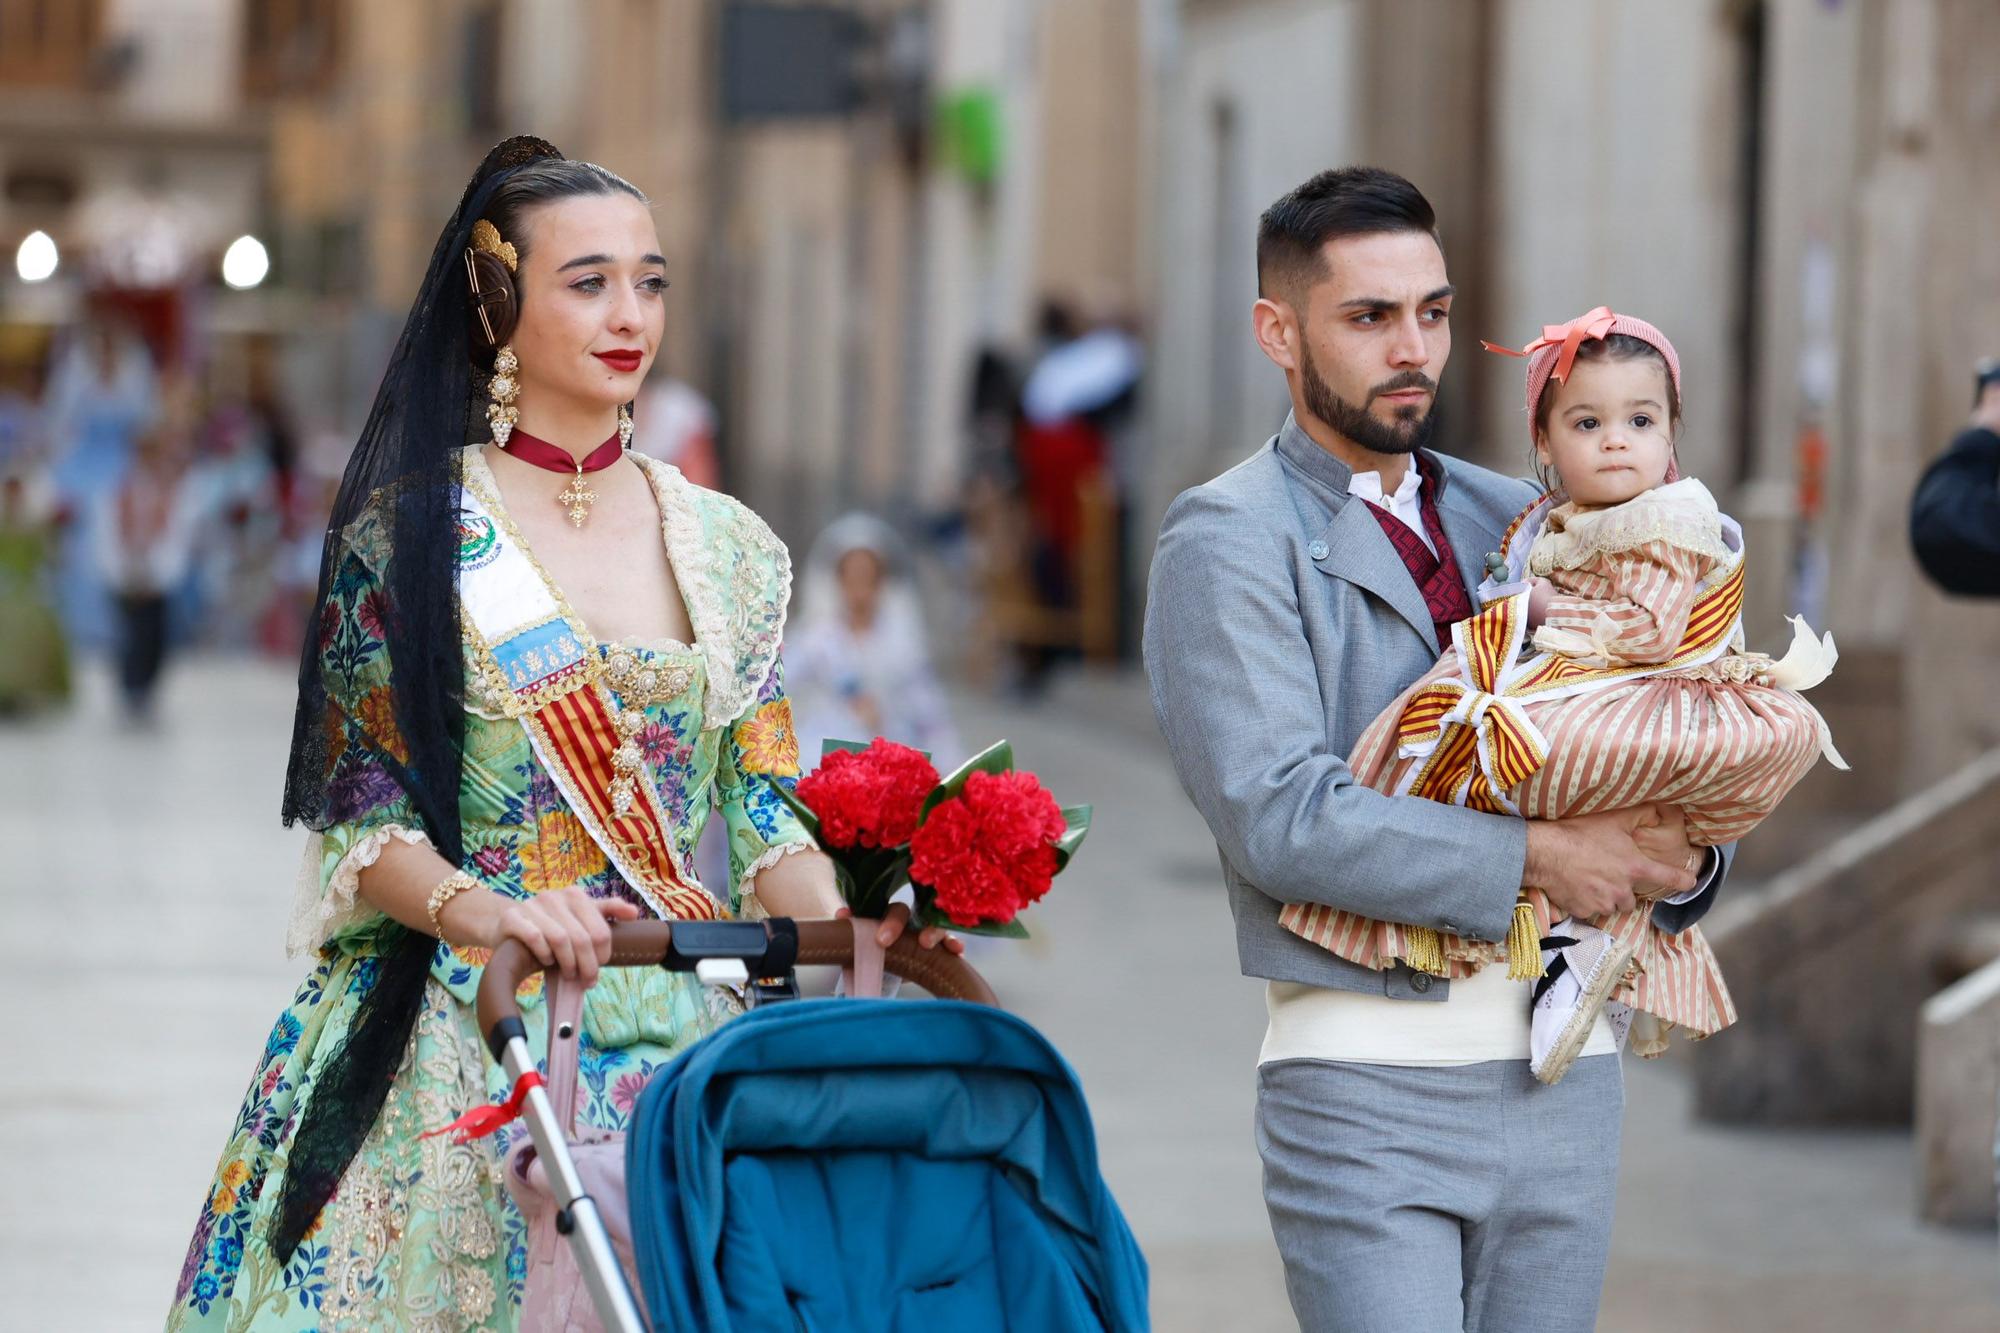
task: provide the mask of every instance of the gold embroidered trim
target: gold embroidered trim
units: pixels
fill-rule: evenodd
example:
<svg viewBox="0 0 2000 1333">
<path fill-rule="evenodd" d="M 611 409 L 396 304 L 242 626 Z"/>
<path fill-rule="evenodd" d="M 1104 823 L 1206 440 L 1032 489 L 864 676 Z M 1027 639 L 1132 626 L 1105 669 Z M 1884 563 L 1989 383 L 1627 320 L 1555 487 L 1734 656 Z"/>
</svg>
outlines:
<svg viewBox="0 0 2000 1333">
<path fill-rule="evenodd" d="M 449 1136 L 421 1137 L 486 1099 L 482 1052 L 461 1028 L 453 1000 L 435 980 L 429 980 L 415 1027 L 388 1099 L 328 1208 L 326 1280 L 319 1321 L 322 1330 L 408 1329 L 452 1333 L 493 1326 L 489 1321 L 507 1312 L 493 1273 L 506 1241 L 500 1222 L 500 1162 L 490 1139 L 458 1144 Z"/>
</svg>

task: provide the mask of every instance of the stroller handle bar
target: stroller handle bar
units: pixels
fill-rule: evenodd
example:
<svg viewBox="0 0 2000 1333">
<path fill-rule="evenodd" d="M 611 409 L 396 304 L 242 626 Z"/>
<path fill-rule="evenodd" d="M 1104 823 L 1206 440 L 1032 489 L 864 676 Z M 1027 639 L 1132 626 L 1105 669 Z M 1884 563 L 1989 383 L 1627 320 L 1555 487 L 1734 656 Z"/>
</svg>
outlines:
<svg viewBox="0 0 2000 1333">
<path fill-rule="evenodd" d="M 675 971 L 694 971 L 699 962 L 712 958 L 741 960 L 752 978 L 784 975 L 797 965 L 851 966 L 855 960 L 855 930 L 850 920 L 798 920 L 777 918 L 754 922 L 641 921 L 613 924 L 609 966 L 662 966 Z M 478 1023 L 497 1059 L 511 1036 L 524 1034 L 517 997 L 519 985 L 544 968 L 519 941 L 507 940 L 497 947 L 487 963 L 477 994 Z M 913 933 L 905 933 L 883 954 L 883 971 L 903 978 L 939 998 L 956 999 L 998 1007 L 997 997 L 985 979 L 960 957 L 942 950 L 920 948 Z"/>
</svg>

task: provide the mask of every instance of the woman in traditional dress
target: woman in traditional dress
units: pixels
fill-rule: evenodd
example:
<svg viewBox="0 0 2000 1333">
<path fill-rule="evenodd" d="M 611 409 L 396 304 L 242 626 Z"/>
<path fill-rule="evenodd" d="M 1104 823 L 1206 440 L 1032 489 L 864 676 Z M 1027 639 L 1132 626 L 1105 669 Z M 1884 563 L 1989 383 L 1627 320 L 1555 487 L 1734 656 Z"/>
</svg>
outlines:
<svg viewBox="0 0 2000 1333">
<path fill-rule="evenodd" d="M 195 1229 L 167 1325 L 173 1329 L 503 1329 L 515 1326 L 524 1262 L 521 1224 L 500 1183 L 501 1142 L 431 1133 L 505 1091 L 503 1075 L 486 1061 L 471 1007 L 485 957 L 508 938 L 586 984 L 578 1111 L 585 1124 L 622 1128 L 646 1075 L 733 1010 L 727 997 L 655 968 L 599 972 L 613 920 L 765 914 L 826 918 L 842 908 L 830 866 L 776 795 L 797 774 L 797 749 L 777 655 L 791 576 L 785 549 L 748 509 L 628 450 L 629 404 L 653 359 L 663 328 L 664 261 L 645 197 L 618 176 L 525 137 L 504 142 L 480 166 L 438 244 L 337 499 L 304 658 L 284 814 L 314 828 L 289 942 L 316 959 L 310 976 L 272 1031 Z M 713 810 L 726 825 L 731 875 L 721 901 L 694 880 L 688 855 Z M 880 933 L 893 941 L 907 917 L 893 914 Z"/>
</svg>

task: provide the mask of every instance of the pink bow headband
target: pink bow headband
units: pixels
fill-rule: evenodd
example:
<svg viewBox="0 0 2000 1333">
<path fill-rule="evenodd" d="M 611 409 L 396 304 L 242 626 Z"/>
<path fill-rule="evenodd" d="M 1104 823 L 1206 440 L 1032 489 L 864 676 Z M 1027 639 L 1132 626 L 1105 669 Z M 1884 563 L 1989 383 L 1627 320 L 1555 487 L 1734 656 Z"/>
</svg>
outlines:
<svg viewBox="0 0 2000 1333">
<path fill-rule="evenodd" d="M 1543 326 L 1541 336 L 1517 350 L 1482 341 L 1482 346 L 1491 352 L 1528 359 L 1526 382 L 1526 404 L 1531 437 L 1539 401 L 1550 381 L 1567 382 L 1582 343 L 1621 334 L 1636 338 L 1657 350 L 1664 360 L 1677 398 L 1681 392 L 1681 373 L 1677 352 L 1663 333 L 1650 323 L 1632 316 L 1615 313 L 1608 307 L 1601 305 L 1563 324 Z M 1679 477 L 1677 464 L 1670 463 L 1668 481 Z"/>
</svg>

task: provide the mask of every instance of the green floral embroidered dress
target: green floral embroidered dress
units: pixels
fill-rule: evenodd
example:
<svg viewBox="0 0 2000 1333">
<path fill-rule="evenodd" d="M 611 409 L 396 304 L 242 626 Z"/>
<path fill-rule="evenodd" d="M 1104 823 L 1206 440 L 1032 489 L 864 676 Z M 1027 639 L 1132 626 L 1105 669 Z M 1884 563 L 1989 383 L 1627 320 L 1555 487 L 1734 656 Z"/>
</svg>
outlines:
<svg viewBox="0 0 2000 1333">
<path fill-rule="evenodd" d="M 282 1267 L 265 1242 L 292 1139 L 320 1070 L 339 1046 L 376 974 L 386 919 L 357 896 L 359 874 L 391 839 L 427 843 L 408 800 L 377 757 L 400 748 L 390 709 L 380 616 L 386 531 L 368 514 L 350 527 L 319 633 L 329 704 L 332 824 L 309 845 L 289 944 L 316 957 L 312 973 L 273 1027 L 198 1220 L 168 1320 L 168 1329 L 513 1329 L 525 1264 L 522 1224 L 498 1176 L 505 1135 L 463 1144 L 421 1135 L 508 1091 L 478 1037 L 472 1010 L 481 957 L 440 944 L 410 1046 L 379 1118 L 314 1229 Z M 687 866 L 710 813 L 720 810 L 729 838 L 732 912 L 744 911 L 746 881 L 779 858 L 812 845 L 774 791 L 797 777 L 797 751 L 777 653 L 791 577 L 786 552 L 760 520 L 732 499 L 695 487 L 672 468 L 642 459 L 660 504 L 666 545 L 698 642 L 600 645 L 608 666 L 655 676 L 654 701 L 636 741 L 673 829 L 677 862 Z M 643 904 L 570 811 L 517 721 L 507 720 L 469 672 L 461 808 L 466 869 L 495 891 L 519 898 L 573 884 Z M 577 1111 L 584 1123 L 622 1129 L 647 1076 L 732 1011 L 688 980 L 654 969 L 607 969 L 585 1003 Z M 541 1049 L 543 1010 L 538 993 L 523 998 L 533 1047 Z M 494 491 L 483 458 L 465 454 L 466 482 Z"/>
</svg>

